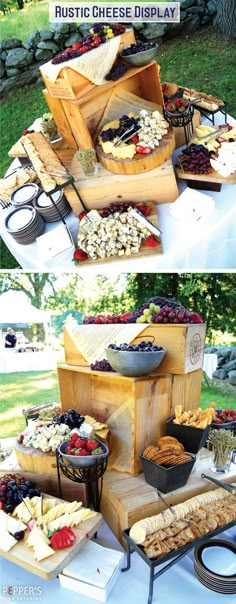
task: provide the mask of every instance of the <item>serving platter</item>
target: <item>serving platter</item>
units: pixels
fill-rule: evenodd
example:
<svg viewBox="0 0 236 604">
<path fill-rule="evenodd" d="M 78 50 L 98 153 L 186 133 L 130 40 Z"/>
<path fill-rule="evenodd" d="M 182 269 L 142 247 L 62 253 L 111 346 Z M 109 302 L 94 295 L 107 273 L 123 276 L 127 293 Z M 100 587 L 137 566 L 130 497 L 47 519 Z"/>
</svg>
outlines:
<svg viewBox="0 0 236 604">
<path fill-rule="evenodd" d="M 147 257 L 147 258 L 162 254 L 163 252 L 161 240 L 160 239 L 159 245 L 154 248 L 146 246 L 145 243 L 141 243 L 140 249 L 138 253 L 134 253 L 128 256 L 125 255 L 121 256 L 116 255 L 104 258 L 99 257 L 95 260 L 87 259 L 80 264 L 80 266 L 92 265 L 101 264 L 105 263 L 136 259 L 137 258 L 143 258 Z M 151 207 L 151 211 L 147 219 L 153 225 L 159 229 L 159 223 L 157 215 L 157 210 L 155 205 L 151 202 L 144 202 Z"/>
<path fill-rule="evenodd" d="M 5 558 L 23 568 L 45 579 L 51 579 L 56 577 L 71 560 L 74 556 L 83 546 L 96 532 L 101 525 L 103 519 L 101 514 L 97 512 L 97 515 L 79 524 L 78 527 L 73 527 L 73 531 L 76 535 L 76 539 L 74 543 L 71 547 L 63 549 L 55 550 L 55 554 L 43 560 L 39 561 L 35 560 L 32 552 L 32 548 L 29 548 L 26 543 L 30 532 L 27 528 L 25 532 L 25 536 L 23 540 L 18 542 L 7 552 L 0 549 L 0 556 Z M 65 501 L 58 498 L 58 503 L 64 503 Z M 50 495 L 44 495 L 48 498 L 51 498 Z"/>
<path fill-rule="evenodd" d="M 225 184 L 236 184 L 236 171 L 227 178 L 222 176 L 214 170 L 210 173 L 205 175 L 203 174 L 193 174 L 190 172 L 185 172 L 180 168 L 176 168 L 176 176 L 181 179 L 184 179 L 190 181 L 196 181 L 206 185 L 207 183 L 220 185 Z"/>
</svg>

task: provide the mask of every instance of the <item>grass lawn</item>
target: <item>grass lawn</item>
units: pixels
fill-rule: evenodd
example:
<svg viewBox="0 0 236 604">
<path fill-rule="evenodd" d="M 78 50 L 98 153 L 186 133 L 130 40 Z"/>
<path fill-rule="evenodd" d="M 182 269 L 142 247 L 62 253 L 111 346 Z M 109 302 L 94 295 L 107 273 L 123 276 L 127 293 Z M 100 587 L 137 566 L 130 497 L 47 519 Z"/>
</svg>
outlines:
<svg viewBox="0 0 236 604">
<path fill-rule="evenodd" d="M 25 420 L 21 409 L 28 408 L 46 402 L 59 402 L 59 395 L 57 379 L 57 373 L 54 371 L 43 371 L 37 372 L 33 372 L 21 372 L 6 374 L 1 374 L 0 397 L 1 401 L 0 408 L 0 438 L 5 438 L 13 436 L 19 433 L 25 426 Z"/>
<path fill-rule="evenodd" d="M 57 375 L 55 371 L 44 372 L 29 372 L 5 374 L 1 374 L 0 398 L 3 401 L 0 406 L 0 438 L 5 438 L 17 435 L 25 426 L 25 420 L 21 409 L 28 408 L 46 402 L 59 402 L 59 393 L 57 379 Z M 208 407 L 210 402 L 216 401 L 216 408 L 232 408 L 236 409 L 235 390 L 228 390 L 226 384 L 208 387 L 203 382 L 201 396 L 201 407 L 204 408 Z"/>
</svg>

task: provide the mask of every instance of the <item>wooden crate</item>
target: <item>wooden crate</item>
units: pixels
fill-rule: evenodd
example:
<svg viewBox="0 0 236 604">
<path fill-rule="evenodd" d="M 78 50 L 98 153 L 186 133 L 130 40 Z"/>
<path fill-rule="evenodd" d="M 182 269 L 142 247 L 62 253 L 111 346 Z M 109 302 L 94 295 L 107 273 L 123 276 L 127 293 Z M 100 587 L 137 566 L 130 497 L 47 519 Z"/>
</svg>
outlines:
<svg viewBox="0 0 236 604">
<path fill-rule="evenodd" d="M 146 517 L 158 514 L 166 509 L 165 505 L 162 503 L 158 497 L 156 489 L 147 484 L 142 473 L 134 477 L 114 471 L 107 471 L 104 477 L 103 491 L 101 505 L 101 510 L 105 520 L 122 545 L 127 546 L 122 536 L 122 531 L 130 527 L 136 522 Z M 169 504 L 174 505 L 181 503 L 194 496 L 207 491 L 217 488 L 216 485 L 202 480 L 198 475 L 192 473 L 186 485 L 172 492 L 166 494 L 165 498 Z M 230 482 L 236 481 L 236 471 L 231 473 Z"/>
<path fill-rule="evenodd" d="M 56 81 L 52 82 L 45 73 L 43 64 L 40 68 L 41 75 L 48 90 L 51 96 L 57 98 L 71 99 L 73 100 L 78 98 L 94 89 L 97 86 L 74 70 L 69 67 L 62 68 Z M 124 45 L 129 45 L 136 42 L 133 29 L 127 29 L 121 36 L 119 51 L 123 49 Z"/>
<path fill-rule="evenodd" d="M 58 102 L 54 103 L 48 90 L 44 92 L 45 99 L 52 113 L 58 129 L 64 140 L 70 144 L 74 138 L 73 147 L 82 149 L 94 147 L 93 138 L 96 132 L 112 92 L 120 89 L 125 90 L 160 106 L 163 106 L 163 98 L 159 74 L 160 70 L 160 66 L 154 61 L 145 66 L 129 69 L 124 76 L 117 81 L 110 81 L 106 84 L 99 86 L 95 86 L 88 92 L 75 100 L 68 100 L 64 98 L 58 99 Z"/>
<path fill-rule="evenodd" d="M 167 161 L 161 166 L 143 174 L 133 175 L 127 175 L 113 174 L 100 165 L 98 175 L 86 177 L 84 174 L 80 164 L 76 158 L 74 149 L 61 149 L 56 152 L 74 178 L 81 197 L 83 201 L 88 209 L 100 209 L 108 206 L 115 201 L 132 201 L 136 202 L 151 201 L 158 205 L 160 204 L 173 202 L 178 198 L 179 194 L 174 171 L 171 159 Z M 75 192 L 70 185 L 64 192 L 72 209 L 76 214 L 80 213 L 83 209 Z"/>
<path fill-rule="evenodd" d="M 174 324 L 158 325 L 150 325 L 144 328 L 140 335 L 146 340 L 153 335 L 156 344 L 164 347 L 167 351 L 160 367 L 161 373 L 184 374 L 193 372 L 203 368 L 204 352 L 204 347 L 206 328 L 206 324 Z M 107 334 L 107 326 L 100 325 L 92 326 L 94 325 L 86 326 L 81 325 L 73 327 L 65 326 L 63 331 L 64 335 L 65 355 L 67 364 L 88 366 L 88 363 L 84 357 L 83 350 L 79 350 L 76 338 L 76 333 L 83 333 L 83 329 L 88 337 L 88 326 L 92 337 L 95 332 L 94 327 L 99 328 L 99 334 Z M 140 339 L 132 339 L 132 343 L 138 343 Z M 127 325 L 124 325 L 124 329 L 127 337 Z M 122 329 L 121 324 L 118 328 Z"/>
<path fill-rule="evenodd" d="M 58 368 L 58 377 L 61 405 L 63 410 L 67 410 L 72 407 L 82 414 L 88 414 L 103 422 L 107 423 L 111 432 L 111 454 L 109 460 L 109 466 L 119 471 L 134 474 L 141 471 L 141 465 L 139 459 L 139 455 L 150 442 L 154 442 L 164 433 L 166 420 L 171 416 L 171 393 L 172 377 L 168 375 L 153 375 L 146 377 L 135 378 L 125 377 L 115 373 L 92 371 L 88 368 L 63 365 Z"/>
</svg>

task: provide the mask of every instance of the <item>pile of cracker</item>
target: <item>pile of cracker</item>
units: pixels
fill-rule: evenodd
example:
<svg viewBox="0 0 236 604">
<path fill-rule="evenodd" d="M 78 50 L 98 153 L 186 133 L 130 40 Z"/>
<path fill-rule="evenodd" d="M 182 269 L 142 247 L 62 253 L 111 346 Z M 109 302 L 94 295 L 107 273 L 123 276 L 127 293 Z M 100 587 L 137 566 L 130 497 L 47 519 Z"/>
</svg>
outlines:
<svg viewBox="0 0 236 604">
<path fill-rule="evenodd" d="M 176 405 L 175 410 L 175 418 L 173 419 L 173 423 L 178 424 L 182 424 L 203 429 L 204 429 L 210 424 L 211 424 L 216 414 L 214 408 L 215 404 L 213 401 L 207 409 L 203 410 L 200 407 L 192 410 L 184 411 L 182 405 Z"/>
<path fill-rule="evenodd" d="M 18 167 L 13 173 L 8 176 L 4 178 L 0 179 L 0 197 L 1 201 L 5 204 L 9 203 L 11 194 L 13 193 L 15 189 L 27 183 L 34 182 L 37 180 L 36 173 L 32 170 L 28 168 Z"/>
<path fill-rule="evenodd" d="M 236 514 L 235 497 L 221 487 L 214 490 L 193 497 L 180 504 L 174 506 L 175 519 L 173 521 L 173 513 L 168 509 L 158 515 L 143 519 L 137 522 L 131 527 L 130 536 L 135 543 L 142 545 L 148 558 L 158 558 L 180 548 L 205 535 L 236 520 Z"/>
<path fill-rule="evenodd" d="M 65 176 L 56 176 L 52 174 L 61 171 L 65 171 L 64 167 L 44 135 L 39 132 L 33 132 L 22 137 L 21 141 L 27 154 L 46 193 L 47 192 L 53 191 L 57 185 L 61 186 L 66 179 Z"/>
<path fill-rule="evenodd" d="M 175 437 L 169 436 L 165 436 L 158 439 L 157 446 L 151 445 L 146 448 L 143 453 L 143 456 L 159 465 L 163 466 L 168 467 L 181 464 L 192 460 L 192 456 L 190 454 L 186 453 L 183 444 L 178 441 Z"/>
</svg>

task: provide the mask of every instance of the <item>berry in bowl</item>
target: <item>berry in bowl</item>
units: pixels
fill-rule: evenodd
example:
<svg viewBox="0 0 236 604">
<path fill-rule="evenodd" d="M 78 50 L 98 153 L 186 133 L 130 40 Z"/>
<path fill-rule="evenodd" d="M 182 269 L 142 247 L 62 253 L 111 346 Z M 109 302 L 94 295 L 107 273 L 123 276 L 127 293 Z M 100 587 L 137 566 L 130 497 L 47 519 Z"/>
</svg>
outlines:
<svg viewBox="0 0 236 604">
<path fill-rule="evenodd" d="M 120 57 L 126 61 L 129 64 L 133 66 L 143 66 L 149 63 L 155 56 L 157 52 L 158 45 L 153 42 L 141 42 L 136 44 L 132 44 L 125 48 L 123 50 L 120 54 Z"/>
<path fill-rule="evenodd" d="M 84 468 L 93 466 L 104 461 L 108 457 L 109 451 L 108 447 L 103 443 L 96 439 L 86 438 L 82 438 L 77 434 L 73 433 L 70 438 L 69 441 L 65 441 L 60 445 L 59 450 L 64 462 L 68 462 L 71 466 Z"/>
<path fill-rule="evenodd" d="M 225 409 L 221 410 L 216 408 L 215 413 L 215 417 L 212 422 L 212 428 L 215 429 L 223 429 L 230 430 L 236 433 L 236 410 L 230 409 Z"/>
<path fill-rule="evenodd" d="M 166 350 L 160 346 L 154 345 L 149 341 L 142 341 L 138 344 L 130 344 L 124 343 L 119 345 L 115 344 L 110 344 L 105 350 L 106 355 L 111 367 L 124 376 L 135 377 L 146 375 L 157 369 L 165 356 Z"/>
</svg>

